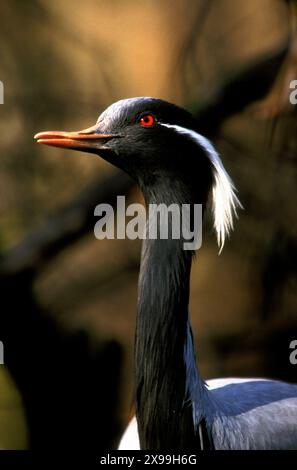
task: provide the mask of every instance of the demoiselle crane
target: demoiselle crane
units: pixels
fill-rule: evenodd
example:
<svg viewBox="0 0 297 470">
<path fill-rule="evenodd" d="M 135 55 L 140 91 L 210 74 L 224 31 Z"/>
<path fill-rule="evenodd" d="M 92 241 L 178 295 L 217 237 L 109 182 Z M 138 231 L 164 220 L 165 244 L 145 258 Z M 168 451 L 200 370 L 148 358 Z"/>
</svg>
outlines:
<svg viewBox="0 0 297 470">
<path fill-rule="evenodd" d="M 141 261 L 135 346 L 135 380 L 136 420 L 131 423 L 119 448 L 166 449 L 184 450 L 193 449 L 297 449 L 297 386 L 279 381 L 260 379 L 223 379 L 211 380 L 206 384 L 200 375 L 196 360 L 191 327 L 188 313 L 190 272 L 194 251 L 184 250 L 184 238 L 152 239 L 148 237 L 143 241 Z M 79 132 L 64 132 L 52 131 L 39 133 L 35 137 L 39 143 L 97 154 L 107 161 L 128 173 L 140 185 L 147 207 L 151 204 L 179 205 L 188 204 L 190 208 L 190 218 L 195 204 L 207 205 L 208 197 L 212 198 L 214 225 L 220 250 L 233 225 L 233 216 L 240 205 L 233 184 L 212 144 L 199 133 L 193 116 L 183 109 L 159 99 L 141 97 L 122 100 L 111 105 L 100 116 L 95 126 Z"/>
</svg>

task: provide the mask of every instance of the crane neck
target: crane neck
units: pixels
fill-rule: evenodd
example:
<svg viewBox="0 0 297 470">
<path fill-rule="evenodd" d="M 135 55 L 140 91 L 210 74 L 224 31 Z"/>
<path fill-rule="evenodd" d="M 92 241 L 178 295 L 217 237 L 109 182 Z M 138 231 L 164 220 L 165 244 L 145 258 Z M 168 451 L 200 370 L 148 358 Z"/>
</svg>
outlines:
<svg viewBox="0 0 297 470">
<path fill-rule="evenodd" d="M 136 409 L 141 449 L 192 449 L 197 447 L 197 425 L 202 416 L 203 398 L 207 391 L 196 366 L 196 361 L 188 310 L 190 287 L 190 275 L 193 252 L 184 249 L 184 239 L 149 239 L 149 226 L 156 221 L 149 220 L 147 224 L 147 236 L 143 243 L 139 281 L 138 308 L 135 349 L 136 375 Z M 181 204 L 182 195 L 171 181 L 164 191 L 151 191 L 145 195 L 147 204 L 155 203 L 160 204 Z M 182 201 L 193 205 L 193 200 L 189 196 Z"/>
</svg>

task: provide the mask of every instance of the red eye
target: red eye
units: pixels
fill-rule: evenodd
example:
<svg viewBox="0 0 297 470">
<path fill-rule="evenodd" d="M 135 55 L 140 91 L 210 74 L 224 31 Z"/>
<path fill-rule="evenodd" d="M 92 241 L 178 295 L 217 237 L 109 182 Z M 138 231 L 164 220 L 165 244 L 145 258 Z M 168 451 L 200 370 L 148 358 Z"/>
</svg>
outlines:
<svg viewBox="0 0 297 470">
<path fill-rule="evenodd" d="M 153 115 L 148 114 L 148 115 L 143 116 L 140 120 L 140 125 L 144 127 L 149 127 L 155 124 L 155 119 Z"/>
</svg>

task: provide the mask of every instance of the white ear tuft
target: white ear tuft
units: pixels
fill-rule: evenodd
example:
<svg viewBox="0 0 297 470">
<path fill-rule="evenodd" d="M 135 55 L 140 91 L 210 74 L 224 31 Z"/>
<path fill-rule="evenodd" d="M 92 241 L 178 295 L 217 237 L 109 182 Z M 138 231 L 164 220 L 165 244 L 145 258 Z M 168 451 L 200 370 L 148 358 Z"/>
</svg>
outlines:
<svg viewBox="0 0 297 470">
<path fill-rule="evenodd" d="M 237 196 L 235 187 L 231 179 L 226 171 L 218 154 L 210 141 L 195 131 L 175 125 L 161 124 L 167 127 L 175 129 L 178 132 L 182 134 L 187 135 L 193 139 L 198 145 L 204 149 L 211 163 L 213 175 L 212 200 L 212 209 L 214 220 L 214 227 L 216 232 L 220 255 L 225 242 L 226 236 L 228 236 L 233 228 L 233 216 L 237 217 L 237 209 L 243 208 Z"/>
<path fill-rule="evenodd" d="M 237 209 L 243 207 L 235 193 L 236 190 L 232 181 L 225 169 L 220 158 L 214 149 L 214 153 L 210 154 L 209 155 L 213 168 L 213 173 L 214 181 L 212 191 L 212 208 L 214 220 L 214 227 L 216 231 L 220 255 L 224 245 L 226 236 L 228 236 L 233 228 L 233 215 L 237 218 Z"/>
</svg>

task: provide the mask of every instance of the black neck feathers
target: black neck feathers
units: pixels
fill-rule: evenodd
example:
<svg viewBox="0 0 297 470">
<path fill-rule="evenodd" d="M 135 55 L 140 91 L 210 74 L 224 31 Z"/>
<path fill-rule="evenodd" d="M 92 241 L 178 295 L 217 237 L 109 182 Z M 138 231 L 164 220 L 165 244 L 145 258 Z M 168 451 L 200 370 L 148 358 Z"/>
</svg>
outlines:
<svg viewBox="0 0 297 470">
<path fill-rule="evenodd" d="M 167 239 L 146 239 L 143 244 L 139 282 L 138 313 L 137 319 L 135 352 L 136 368 L 136 402 L 138 426 L 141 449 L 176 449 L 183 450 L 197 448 L 197 441 L 199 440 L 197 423 L 193 417 L 192 393 L 203 394 L 206 390 L 197 370 L 191 330 L 188 313 L 190 273 L 193 253 L 183 249 L 183 239 Z M 188 189 L 179 182 L 172 181 L 165 186 L 151 188 L 145 194 L 147 204 L 175 203 L 179 204 L 188 203 L 193 205 L 194 199 Z M 166 183 L 163 177 L 162 184 Z M 200 199 L 197 194 L 196 199 Z"/>
</svg>

